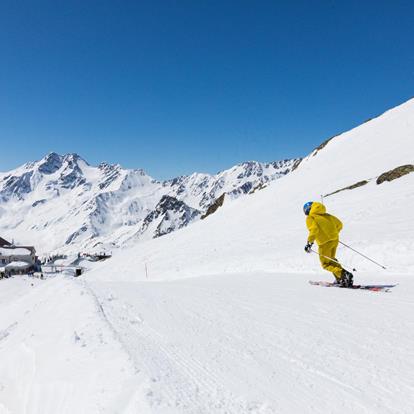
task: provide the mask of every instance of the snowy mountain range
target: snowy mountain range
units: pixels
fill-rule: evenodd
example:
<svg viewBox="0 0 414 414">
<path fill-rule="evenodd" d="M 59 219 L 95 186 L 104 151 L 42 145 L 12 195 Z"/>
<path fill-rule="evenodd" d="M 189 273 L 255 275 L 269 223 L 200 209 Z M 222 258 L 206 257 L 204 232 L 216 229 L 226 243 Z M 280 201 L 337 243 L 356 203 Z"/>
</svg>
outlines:
<svg viewBox="0 0 414 414">
<path fill-rule="evenodd" d="M 52 152 L 39 161 L 30 162 L 14 170 L 0 174 L 0 231 L 3 237 L 23 243 L 35 244 L 41 252 L 49 252 L 57 249 L 70 252 L 82 249 L 110 249 L 138 240 L 158 237 L 183 227 L 198 219 L 216 199 L 225 193 L 227 200 L 232 200 L 249 193 L 289 173 L 299 160 L 286 160 L 270 163 L 246 162 L 214 175 L 196 173 L 161 182 L 154 179 L 140 169 L 124 169 L 119 165 L 102 163 L 95 168 L 77 154 L 60 155 Z"/>
</svg>

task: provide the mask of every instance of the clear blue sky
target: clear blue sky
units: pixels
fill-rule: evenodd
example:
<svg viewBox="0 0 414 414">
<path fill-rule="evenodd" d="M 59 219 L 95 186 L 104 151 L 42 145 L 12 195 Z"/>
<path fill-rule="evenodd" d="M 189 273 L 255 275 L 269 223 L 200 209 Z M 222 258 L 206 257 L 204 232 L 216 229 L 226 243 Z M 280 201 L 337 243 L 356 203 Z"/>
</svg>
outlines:
<svg viewBox="0 0 414 414">
<path fill-rule="evenodd" d="M 326 138 L 352 127 L 414 96 L 414 6 L 412 1 L 216 1 L 192 0 L 110 1 L 2 0 L 0 6 L 0 171 L 5 171 L 30 160 L 39 159 L 52 150 L 60 153 L 77 152 L 92 164 L 106 161 L 144 169 L 155 178 L 166 178 L 195 171 L 214 172 L 245 160 L 267 161 L 305 155 Z"/>
</svg>

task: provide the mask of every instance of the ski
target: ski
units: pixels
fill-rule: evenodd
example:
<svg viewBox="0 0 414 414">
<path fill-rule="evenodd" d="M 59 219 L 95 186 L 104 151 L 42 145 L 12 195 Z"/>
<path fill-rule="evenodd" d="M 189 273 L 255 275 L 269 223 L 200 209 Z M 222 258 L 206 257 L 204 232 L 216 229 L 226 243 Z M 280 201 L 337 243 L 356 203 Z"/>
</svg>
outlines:
<svg viewBox="0 0 414 414">
<path fill-rule="evenodd" d="M 332 282 L 320 281 L 310 281 L 308 282 L 312 285 L 327 287 L 335 287 L 343 289 L 367 290 L 377 292 L 389 292 L 393 287 L 397 286 L 396 284 L 392 285 L 358 285 L 354 285 L 351 287 L 344 287 L 339 285 Z"/>
</svg>

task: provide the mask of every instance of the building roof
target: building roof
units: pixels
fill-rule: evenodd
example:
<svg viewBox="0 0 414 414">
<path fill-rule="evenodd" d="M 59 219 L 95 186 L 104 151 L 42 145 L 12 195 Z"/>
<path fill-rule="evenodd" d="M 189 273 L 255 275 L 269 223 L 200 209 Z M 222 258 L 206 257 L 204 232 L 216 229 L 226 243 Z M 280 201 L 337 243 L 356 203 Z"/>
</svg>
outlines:
<svg viewBox="0 0 414 414">
<path fill-rule="evenodd" d="M 0 255 L 3 256 L 16 256 L 14 255 L 24 256 L 31 255 L 31 251 L 29 249 L 21 247 L 8 247 L 6 248 L 0 248 Z"/>
<path fill-rule="evenodd" d="M 15 261 L 6 265 L 5 268 L 7 270 L 14 268 L 24 269 L 27 268 L 31 267 L 32 265 L 29 263 L 21 261 Z"/>
<path fill-rule="evenodd" d="M 0 247 L 7 246 L 11 245 L 11 243 L 4 239 L 0 237 Z"/>
</svg>

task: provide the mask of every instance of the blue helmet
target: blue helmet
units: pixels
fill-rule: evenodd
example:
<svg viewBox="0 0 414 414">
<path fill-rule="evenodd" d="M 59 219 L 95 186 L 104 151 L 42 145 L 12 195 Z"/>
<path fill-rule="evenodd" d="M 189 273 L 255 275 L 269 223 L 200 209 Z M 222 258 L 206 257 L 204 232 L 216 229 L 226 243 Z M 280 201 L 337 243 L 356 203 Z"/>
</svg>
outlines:
<svg viewBox="0 0 414 414">
<path fill-rule="evenodd" d="M 313 202 L 309 201 L 310 202 L 305 203 L 303 207 L 303 210 L 305 215 L 309 215 L 309 213 L 311 209 Z"/>
</svg>

